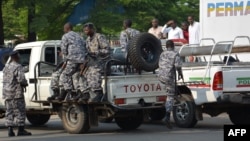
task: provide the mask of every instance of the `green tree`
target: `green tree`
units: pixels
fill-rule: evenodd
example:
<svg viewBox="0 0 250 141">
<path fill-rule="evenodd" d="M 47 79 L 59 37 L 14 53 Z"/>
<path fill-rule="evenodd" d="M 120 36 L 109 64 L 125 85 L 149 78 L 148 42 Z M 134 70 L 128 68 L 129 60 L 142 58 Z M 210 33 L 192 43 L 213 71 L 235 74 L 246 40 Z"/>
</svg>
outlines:
<svg viewBox="0 0 250 141">
<path fill-rule="evenodd" d="M 180 23 L 185 20 L 190 13 L 194 14 L 197 20 L 199 16 L 199 0 L 125 0 L 96 0 L 95 7 L 92 9 L 88 20 L 83 22 L 82 24 L 89 21 L 93 22 L 99 32 L 106 34 L 118 35 L 122 29 L 122 21 L 127 18 L 132 19 L 134 28 L 138 29 L 143 32 L 149 30 L 151 19 L 155 17 L 159 19 L 161 25 L 165 24 L 168 20 L 173 19 Z M 1 33 L 1 38 L 5 34 L 5 39 L 10 39 L 18 35 L 23 35 L 31 41 L 37 36 L 39 40 L 56 39 L 60 39 L 63 33 L 62 27 L 72 12 L 76 4 L 80 2 L 80 0 L 9 0 L 0 0 L 1 4 L 3 4 L 2 8 L 3 14 L 0 13 L 0 33 L 1 31 L 1 27 L 4 27 L 4 34 Z M 78 31 L 82 31 L 82 26 L 77 26 Z M 2 14 L 4 26 L 1 23 L 1 16 Z"/>
<path fill-rule="evenodd" d="M 3 0 L 0 0 L 0 45 L 3 45 L 4 43 L 4 36 L 3 23 L 2 10 L 2 6 Z"/>
<path fill-rule="evenodd" d="M 199 0 L 153 0 L 155 1 L 149 0 L 96 0 L 96 6 L 91 12 L 90 17 L 87 21 L 92 21 L 97 27 L 98 31 L 107 34 L 118 34 L 122 29 L 122 21 L 127 18 L 132 19 L 133 23 L 133 27 L 143 32 L 147 31 L 151 25 L 151 20 L 154 18 L 158 18 L 161 25 L 164 25 L 168 20 L 173 19 L 180 23 L 183 21 L 186 21 L 188 15 L 191 13 L 198 17 L 199 13 Z M 124 12 L 118 11 L 121 6 L 124 10 Z"/>
</svg>

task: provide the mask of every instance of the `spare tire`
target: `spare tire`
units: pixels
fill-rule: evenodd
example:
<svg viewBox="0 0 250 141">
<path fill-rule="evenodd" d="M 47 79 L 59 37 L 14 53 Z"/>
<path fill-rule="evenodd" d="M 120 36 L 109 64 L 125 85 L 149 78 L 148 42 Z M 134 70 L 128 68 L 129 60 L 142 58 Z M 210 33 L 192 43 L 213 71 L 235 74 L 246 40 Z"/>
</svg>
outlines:
<svg viewBox="0 0 250 141">
<path fill-rule="evenodd" d="M 160 55 L 162 51 L 161 43 L 159 39 L 158 39 L 153 35 L 149 33 L 141 33 L 133 37 L 128 46 L 128 54 L 129 60 L 132 66 L 137 69 L 147 71 L 153 71 L 158 68 L 158 63 Z"/>
</svg>

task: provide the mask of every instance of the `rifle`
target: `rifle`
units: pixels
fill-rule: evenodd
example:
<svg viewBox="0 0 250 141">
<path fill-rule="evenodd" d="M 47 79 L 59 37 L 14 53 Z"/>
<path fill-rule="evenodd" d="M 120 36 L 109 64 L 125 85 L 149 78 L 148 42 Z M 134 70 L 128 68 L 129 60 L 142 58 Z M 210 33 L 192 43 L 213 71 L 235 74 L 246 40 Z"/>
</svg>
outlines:
<svg viewBox="0 0 250 141">
<path fill-rule="evenodd" d="M 89 61 L 87 58 L 80 66 L 80 76 L 83 76 L 85 74 L 89 67 L 88 65 Z"/>
</svg>

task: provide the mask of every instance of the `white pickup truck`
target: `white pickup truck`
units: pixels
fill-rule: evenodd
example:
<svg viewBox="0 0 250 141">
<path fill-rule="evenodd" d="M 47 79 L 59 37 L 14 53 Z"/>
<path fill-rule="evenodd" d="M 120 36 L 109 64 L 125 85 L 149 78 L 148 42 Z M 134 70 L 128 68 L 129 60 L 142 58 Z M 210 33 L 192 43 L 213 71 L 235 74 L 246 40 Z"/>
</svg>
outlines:
<svg viewBox="0 0 250 141">
<path fill-rule="evenodd" d="M 249 51 L 250 47 L 249 42 L 250 32 L 250 28 L 245 28 L 249 25 L 250 13 L 247 7 L 249 6 L 249 0 L 241 0 L 237 1 L 233 0 L 200 0 L 199 3 L 200 39 L 200 43 L 196 45 L 184 45 L 179 51 L 180 55 L 184 57 L 189 56 L 194 56 L 198 58 L 197 62 L 187 62 L 183 63 L 184 84 L 186 85 L 178 88 L 182 96 L 180 101 L 187 101 L 182 104 L 174 108 L 173 114 L 176 124 L 181 127 L 194 127 L 198 120 L 202 120 L 202 113 L 206 113 L 212 116 L 216 116 L 224 112 L 228 113 L 233 124 L 250 124 L 250 89 L 249 85 L 250 71 L 250 62 Z M 232 56 L 235 59 L 224 60 L 225 55 L 226 57 Z M 231 60 L 237 61 L 239 62 L 231 62 Z"/>
<path fill-rule="evenodd" d="M 40 41 L 20 44 L 16 46 L 14 50 L 18 50 L 20 55 L 21 60 L 20 63 L 24 66 L 25 74 L 29 84 L 25 93 L 25 97 L 27 112 L 27 118 L 30 123 L 34 125 L 41 125 L 46 124 L 52 114 L 58 114 L 66 131 L 70 133 L 78 133 L 87 132 L 91 126 L 97 126 L 99 120 L 109 120 L 114 118 L 118 126 L 123 129 L 136 129 L 141 125 L 144 119 L 144 115 L 150 115 L 151 119 L 160 120 L 165 116 L 164 103 L 166 97 L 165 94 L 163 85 L 159 82 L 155 71 L 141 71 L 138 73 L 134 73 L 127 71 L 118 71 L 115 67 L 121 67 L 125 70 L 128 65 L 121 56 L 125 54 L 119 55 L 120 48 L 114 49 L 113 59 L 109 61 L 113 70 L 115 70 L 108 75 L 104 71 L 103 78 L 103 88 L 105 95 L 108 100 L 100 103 L 94 103 L 60 102 L 58 101 L 48 102 L 47 99 L 52 93 L 50 86 L 51 75 L 57 63 L 57 51 L 60 46 L 60 41 L 52 41 Z M 146 47 L 155 48 L 151 41 L 149 45 L 147 45 L 148 39 L 157 42 L 159 48 L 161 48 L 160 44 L 157 39 L 146 33 L 137 38 L 137 42 L 143 38 L 141 42 Z M 5 109 L 4 104 L 4 100 L 0 98 L 0 113 L 4 116 Z M 157 55 L 151 57 L 151 61 L 157 63 L 160 51 L 159 51 Z M 2 72 L 0 72 L 0 87 L 2 87 Z M 140 63 L 140 59 L 136 61 L 137 65 L 146 65 Z M 0 96 L 2 96 L 2 89 L 0 89 Z"/>
<path fill-rule="evenodd" d="M 174 106 L 173 114 L 176 124 L 181 127 L 194 127 L 198 120 L 202 120 L 202 113 L 207 113 L 213 117 L 225 112 L 228 113 L 230 120 L 235 124 L 250 124 L 250 88 L 250 62 L 244 62 L 237 59 L 237 58 L 250 52 L 250 38 L 247 36 L 243 36 L 239 37 L 236 37 L 234 41 L 224 41 L 218 42 L 212 45 L 206 45 L 202 46 L 194 45 L 185 45 L 180 48 L 179 52 L 182 57 L 195 56 L 198 60 L 195 62 L 184 62 L 182 68 L 185 82 L 180 81 L 177 83 L 184 84 L 188 87 L 178 87 L 180 96 L 179 97 L 180 105 Z M 235 45 L 236 40 L 241 39 L 243 38 L 249 42 L 247 45 Z"/>
</svg>

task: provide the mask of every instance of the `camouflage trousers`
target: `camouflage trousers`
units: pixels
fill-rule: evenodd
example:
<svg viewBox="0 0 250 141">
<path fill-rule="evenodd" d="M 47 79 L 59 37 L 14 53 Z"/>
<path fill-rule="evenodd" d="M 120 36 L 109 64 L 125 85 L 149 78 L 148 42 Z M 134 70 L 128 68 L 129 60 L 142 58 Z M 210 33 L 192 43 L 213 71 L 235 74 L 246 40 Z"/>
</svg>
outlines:
<svg viewBox="0 0 250 141">
<path fill-rule="evenodd" d="M 86 85 L 85 87 L 85 78 L 81 77 L 79 73 L 80 72 L 75 72 L 77 73 L 74 73 L 71 79 L 73 80 L 73 85 L 75 90 L 78 90 L 85 89 Z M 61 73 L 58 71 L 54 72 L 53 71 L 50 85 L 50 88 L 53 90 L 57 90 L 55 89 L 59 90 L 59 89 L 63 88 L 63 86 L 61 82 L 62 81 L 59 81 Z"/>
<path fill-rule="evenodd" d="M 167 96 L 165 105 L 166 111 L 167 112 L 171 112 L 173 110 L 173 106 L 175 93 L 175 80 L 172 78 L 170 78 L 165 81 L 165 86 L 166 94 Z"/>
<path fill-rule="evenodd" d="M 59 80 L 61 73 L 58 71 L 56 71 L 52 73 L 52 79 L 51 77 L 50 87 L 52 90 L 57 89 L 59 89 L 60 83 L 59 85 Z"/>
<path fill-rule="evenodd" d="M 21 99 L 9 99 L 5 100 L 6 114 L 5 112 L 6 124 L 4 124 L 8 127 L 9 126 L 16 126 L 14 125 L 20 126 L 24 126 L 25 124 L 26 112 L 25 105 L 26 107 L 24 98 L 19 98 Z M 16 122 L 13 121 L 16 119 Z"/>
<path fill-rule="evenodd" d="M 83 91 L 87 89 L 86 82 L 86 78 L 83 76 L 81 76 L 79 71 L 78 71 L 72 76 L 73 82 L 73 83 L 75 90 L 78 90 Z"/>
<path fill-rule="evenodd" d="M 86 78 L 81 78 L 86 80 L 82 80 L 82 82 L 86 81 L 86 85 L 85 83 L 83 87 L 86 89 L 90 89 L 91 91 L 102 90 L 102 85 L 101 87 L 102 83 L 101 72 L 101 67 L 94 66 L 90 66 L 86 72 L 87 73 L 83 76 Z"/>
<path fill-rule="evenodd" d="M 72 90 L 74 89 L 73 85 L 73 81 L 72 76 L 77 72 L 79 64 L 73 63 L 69 61 L 68 60 L 67 64 L 62 73 L 60 76 L 59 81 L 61 82 L 58 82 L 62 84 L 64 89 L 67 90 Z"/>
</svg>

